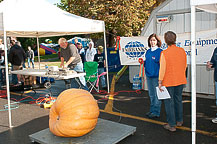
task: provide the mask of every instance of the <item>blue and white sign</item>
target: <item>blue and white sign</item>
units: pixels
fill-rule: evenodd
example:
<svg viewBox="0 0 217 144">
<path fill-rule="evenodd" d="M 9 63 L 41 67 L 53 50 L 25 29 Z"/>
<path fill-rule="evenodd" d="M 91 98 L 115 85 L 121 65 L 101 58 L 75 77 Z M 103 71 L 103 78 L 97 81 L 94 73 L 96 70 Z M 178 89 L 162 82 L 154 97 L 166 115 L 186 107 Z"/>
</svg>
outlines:
<svg viewBox="0 0 217 144">
<path fill-rule="evenodd" d="M 120 40 L 121 50 L 119 51 L 120 55 L 121 66 L 122 65 L 139 65 L 138 60 L 140 58 L 146 59 L 145 58 L 145 54 L 147 50 L 147 41 L 146 37 L 121 37 Z"/>
<path fill-rule="evenodd" d="M 204 64 L 208 61 L 210 61 L 212 55 L 214 50 L 217 46 L 217 29 L 213 29 L 215 30 L 204 31 L 196 32 L 196 42 L 195 40 L 196 48 L 196 64 Z M 191 62 L 191 40 L 190 33 L 186 33 L 184 34 L 177 34 L 177 38 L 176 45 L 180 47 L 184 48 L 185 51 L 187 56 L 187 63 L 190 64 Z"/>
<path fill-rule="evenodd" d="M 120 56 L 120 60 L 122 65 L 139 65 L 138 60 L 141 56 L 145 61 L 145 54 L 148 48 L 148 43 L 147 41 L 148 37 L 121 37 L 120 43 L 121 45 Z M 217 29 L 213 30 L 196 32 L 196 36 L 196 64 L 204 64 L 211 59 L 212 54 L 214 50 L 217 46 Z M 181 47 L 185 50 L 187 57 L 187 63 L 190 64 L 191 62 L 191 42 L 190 33 L 185 33 L 183 34 L 177 34 L 176 46 Z M 159 36 L 162 42 L 161 48 L 164 50 L 168 47 L 167 46 L 164 41 L 163 36 Z"/>
</svg>

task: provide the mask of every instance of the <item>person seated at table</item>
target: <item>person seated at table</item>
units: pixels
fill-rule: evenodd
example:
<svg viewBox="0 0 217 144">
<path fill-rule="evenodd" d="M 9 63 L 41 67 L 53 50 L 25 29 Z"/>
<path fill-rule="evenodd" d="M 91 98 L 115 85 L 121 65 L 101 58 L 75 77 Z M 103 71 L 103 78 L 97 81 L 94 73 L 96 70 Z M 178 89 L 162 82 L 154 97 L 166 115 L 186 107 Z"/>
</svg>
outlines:
<svg viewBox="0 0 217 144">
<path fill-rule="evenodd" d="M 9 52 L 9 55 L 8 60 L 12 65 L 12 70 L 22 70 L 23 68 L 23 64 L 26 57 L 25 51 L 18 45 L 16 44 L 16 40 L 12 39 L 14 40 L 11 40 L 11 44 L 12 46 Z M 21 75 L 12 75 L 12 83 L 17 86 L 21 85 L 22 84 L 21 79 Z"/>
<path fill-rule="evenodd" d="M 58 41 L 59 46 L 60 44 L 61 50 L 60 54 L 61 60 L 60 68 L 70 68 L 71 70 L 75 70 L 77 72 L 84 72 L 83 69 L 83 64 L 80 56 L 78 52 L 78 50 L 74 44 L 69 44 L 65 38 L 60 38 Z M 84 76 L 80 76 L 79 78 L 82 85 L 82 88 L 88 90 Z M 71 87 L 75 87 L 76 83 L 73 78 L 71 85 Z M 66 61 L 65 65 L 64 62 L 64 61 Z"/>
</svg>

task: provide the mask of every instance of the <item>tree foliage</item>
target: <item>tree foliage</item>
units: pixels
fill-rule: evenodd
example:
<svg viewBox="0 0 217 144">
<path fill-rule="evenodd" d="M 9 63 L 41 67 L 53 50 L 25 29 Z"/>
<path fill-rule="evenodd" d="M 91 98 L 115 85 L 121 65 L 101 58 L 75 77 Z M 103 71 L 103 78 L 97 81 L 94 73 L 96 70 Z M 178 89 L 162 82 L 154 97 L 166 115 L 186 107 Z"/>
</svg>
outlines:
<svg viewBox="0 0 217 144">
<path fill-rule="evenodd" d="M 110 0 L 61 0 L 61 3 L 58 4 L 58 7 L 62 8 L 62 9 L 74 14 L 77 15 L 88 18 L 94 19 L 101 20 L 105 21 L 106 27 L 107 32 L 109 32 L 109 34 L 123 36 L 136 36 L 140 35 L 141 29 L 143 27 L 147 20 L 150 14 L 150 11 L 164 1 L 165 0 Z"/>
</svg>

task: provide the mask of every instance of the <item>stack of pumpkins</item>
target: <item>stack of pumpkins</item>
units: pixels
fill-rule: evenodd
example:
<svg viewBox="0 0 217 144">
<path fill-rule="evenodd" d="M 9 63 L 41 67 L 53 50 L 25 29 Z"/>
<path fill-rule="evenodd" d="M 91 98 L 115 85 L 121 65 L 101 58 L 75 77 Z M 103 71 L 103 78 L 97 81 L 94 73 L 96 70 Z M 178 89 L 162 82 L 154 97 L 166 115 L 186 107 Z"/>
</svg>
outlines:
<svg viewBox="0 0 217 144">
<path fill-rule="evenodd" d="M 97 102 L 91 94 L 87 91 L 80 89 L 69 89 L 64 91 L 58 96 L 58 97 L 56 101 L 52 106 L 50 110 L 49 121 L 49 126 L 50 130 L 54 135 L 64 137 L 77 137 L 82 136 L 88 133 L 94 129 L 97 123 L 98 118 L 99 114 L 99 108 Z"/>
</svg>

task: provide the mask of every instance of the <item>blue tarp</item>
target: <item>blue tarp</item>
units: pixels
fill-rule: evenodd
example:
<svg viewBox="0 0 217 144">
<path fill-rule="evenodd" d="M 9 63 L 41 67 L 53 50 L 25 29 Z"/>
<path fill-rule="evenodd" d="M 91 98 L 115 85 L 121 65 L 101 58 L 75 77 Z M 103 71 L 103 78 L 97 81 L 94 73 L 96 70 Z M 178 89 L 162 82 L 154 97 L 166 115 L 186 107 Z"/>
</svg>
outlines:
<svg viewBox="0 0 217 144">
<path fill-rule="evenodd" d="M 107 48 L 108 65 L 108 68 L 109 72 L 117 72 L 124 66 L 121 66 L 120 62 L 119 51 L 115 50 L 115 48 Z"/>
<path fill-rule="evenodd" d="M 88 40 L 89 39 L 76 37 L 71 39 L 67 41 L 70 43 L 74 43 L 72 44 L 76 43 L 74 41 L 74 39 L 77 38 L 78 42 L 80 42 L 82 44 L 83 48 L 87 48 L 89 45 L 89 41 Z"/>
</svg>

